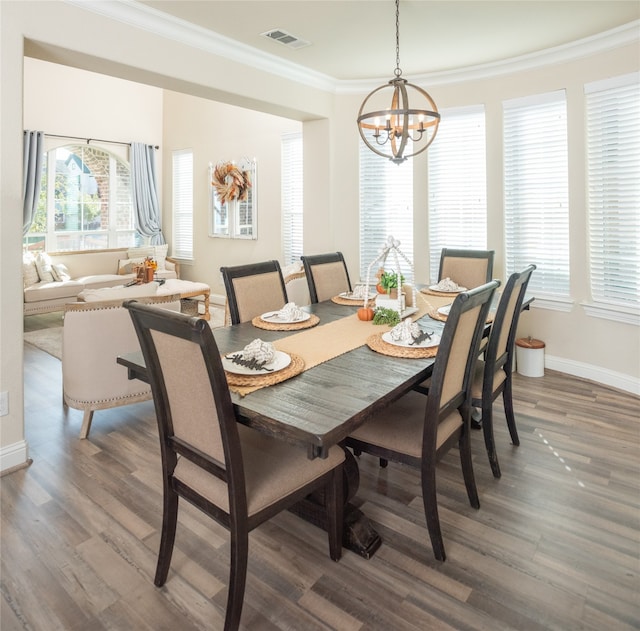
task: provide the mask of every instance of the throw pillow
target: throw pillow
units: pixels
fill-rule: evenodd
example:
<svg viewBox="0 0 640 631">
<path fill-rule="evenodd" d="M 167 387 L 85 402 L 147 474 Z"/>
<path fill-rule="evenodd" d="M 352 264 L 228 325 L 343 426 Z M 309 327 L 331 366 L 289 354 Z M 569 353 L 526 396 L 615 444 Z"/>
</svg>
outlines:
<svg viewBox="0 0 640 631">
<path fill-rule="evenodd" d="M 36 266 L 39 278 L 43 282 L 54 282 L 54 278 L 52 272 L 51 264 L 51 260 L 48 254 L 40 251 L 36 258 Z"/>
<path fill-rule="evenodd" d="M 68 269 L 65 264 L 51 264 L 51 271 L 55 281 L 66 281 L 71 280 L 70 274 Z"/>
<path fill-rule="evenodd" d="M 126 275 L 135 273 L 135 267 L 144 262 L 144 258 L 138 258 L 136 259 L 122 259 L 118 261 L 118 269 L 117 273 L 120 275 Z"/>
<path fill-rule="evenodd" d="M 31 252 L 25 252 L 23 255 L 22 269 L 23 275 L 23 284 L 25 288 L 38 283 L 40 280 L 36 266 L 35 258 Z"/>
</svg>

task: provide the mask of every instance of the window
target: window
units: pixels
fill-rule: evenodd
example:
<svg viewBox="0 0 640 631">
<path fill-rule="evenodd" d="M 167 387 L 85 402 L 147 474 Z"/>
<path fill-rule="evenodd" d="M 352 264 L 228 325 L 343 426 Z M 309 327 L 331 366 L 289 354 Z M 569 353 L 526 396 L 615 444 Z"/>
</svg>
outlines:
<svg viewBox="0 0 640 631">
<path fill-rule="evenodd" d="M 590 265 L 592 301 L 637 309 L 640 304 L 640 87 L 638 73 L 586 85 L 587 159 Z"/>
<path fill-rule="evenodd" d="M 283 256 L 283 262 L 287 265 L 299 260 L 303 252 L 303 146 L 302 133 L 283 134 L 282 141 L 282 163 L 281 167 L 282 175 L 281 185 Z"/>
<path fill-rule="evenodd" d="M 529 291 L 536 294 L 536 304 L 556 308 L 565 310 L 569 297 L 569 243 L 567 123 L 565 91 L 556 92 L 504 102 L 505 259 L 507 276 L 533 263 L 538 266 L 529 283 Z"/>
<path fill-rule="evenodd" d="M 436 141 L 429 147 L 428 156 L 429 241 L 431 282 L 437 282 L 441 250 L 445 247 L 487 249 L 486 151 L 484 106 L 477 107 L 452 109 L 443 114 Z"/>
<path fill-rule="evenodd" d="M 360 140 L 360 279 L 366 279 L 368 266 L 379 256 L 380 250 L 386 243 L 388 236 L 392 236 L 401 243 L 400 250 L 413 262 L 413 160 L 408 160 L 400 164 L 396 164 L 374 153 Z M 386 265 L 393 269 L 390 260 Z"/>
<path fill-rule="evenodd" d="M 255 159 L 244 158 L 238 162 L 221 162 L 214 166 L 211 162 L 209 168 L 209 236 L 214 237 L 241 239 L 257 239 L 257 164 Z M 219 188 L 223 191 L 221 196 Z"/>
<path fill-rule="evenodd" d="M 193 154 L 191 150 L 178 150 L 172 152 L 172 180 L 173 196 L 172 201 L 173 223 L 173 242 L 172 251 L 175 258 L 183 260 L 193 260 Z"/>
<path fill-rule="evenodd" d="M 40 198 L 34 221 L 24 240 L 25 245 L 32 250 L 63 251 L 125 247 L 137 245 L 139 240 L 135 227 L 130 188 L 130 172 L 129 165 L 108 152 L 96 146 L 68 145 L 48 151 L 44 157 Z"/>
</svg>

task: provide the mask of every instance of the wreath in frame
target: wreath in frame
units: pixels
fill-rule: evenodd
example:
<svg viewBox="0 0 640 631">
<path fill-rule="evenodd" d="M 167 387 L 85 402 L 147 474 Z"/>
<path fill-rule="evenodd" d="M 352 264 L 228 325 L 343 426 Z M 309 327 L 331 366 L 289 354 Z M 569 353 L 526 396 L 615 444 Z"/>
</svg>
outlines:
<svg viewBox="0 0 640 631">
<path fill-rule="evenodd" d="M 245 201 L 248 196 L 248 192 L 252 185 L 249 171 L 241 169 L 233 162 L 222 162 L 217 164 L 213 171 L 212 182 L 219 199 L 222 204 L 236 200 Z"/>
</svg>

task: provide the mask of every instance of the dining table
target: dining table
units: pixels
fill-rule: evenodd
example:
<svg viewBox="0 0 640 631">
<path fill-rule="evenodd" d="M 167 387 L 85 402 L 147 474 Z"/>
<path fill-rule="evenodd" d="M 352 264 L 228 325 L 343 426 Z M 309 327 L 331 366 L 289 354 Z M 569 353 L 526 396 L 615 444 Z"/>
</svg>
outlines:
<svg viewBox="0 0 640 631">
<path fill-rule="evenodd" d="M 227 374 L 232 400 L 239 422 L 260 431 L 306 449 L 309 458 L 323 458 L 332 446 L 337 445 L 375 413 L 399 398 L 431 375 L 437 345 L 427 354 L 399 348 L 397 354 L 392 347 L 381 348 L 381 335 L 392 327 L 359 320 L 357 313 L 363 302 L 334 299 L 302 307 L 307 323 L 304 329 L 268 326 L 268 319 L 255 318 L 250 322 L 212 329 L 221 357 L 229 357 L 257 339 L 283 349 L 305 365 L 292 376 L 257 388 L 234 386 L 233 374 Z M 358 460 L 345 448 L 346 457 L 344 469 L 345 487 L 344 546 L 365 558 L 370 558 L 381 544 L 381 538 L 364 514 L 352 503 L 359 485 Z M 446 315 L 439 316 L 437 310 L 451 303 L 455 296 L 426 295 L 418 292 L 413 317 L 421 329 L 439 336 L 444 328 Z M 309 497 L 295 507 L 292 511 L 323 528 L 326 520 L 321 497 Z M 118 357 L 117 362 L 128 369 L 129 377 L 148 381 L 142 352 L 138 351 Z"/>
</svg>

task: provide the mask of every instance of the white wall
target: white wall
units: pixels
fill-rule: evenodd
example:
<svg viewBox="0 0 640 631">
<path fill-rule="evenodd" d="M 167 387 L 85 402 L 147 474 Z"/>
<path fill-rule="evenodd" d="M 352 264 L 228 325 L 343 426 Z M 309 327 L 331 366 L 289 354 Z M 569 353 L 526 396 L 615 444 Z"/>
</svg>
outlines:
<svg viewBox="0 0 640 631">
<path fill-rule="evenodd" d="M 131 26 L 102 18 L 66 2 L 16 2 L 5 0 L 0 3 L 0 67 L 3 79 L 0 100 L 0 162 L 0 246 L 0 390 L 10 392 L 10 414 L 0 420 L 0 465 L 2 469 L 25 461 L 27 454 L 23 423 L 22 338 L 22 284 L 16 263 L 21 254 L 21 163 L 23 119 L 23 61 L 25 49 L 32 56 L 170 90 L 176 93 L 163 99 L 164 117 L 162 145 L 165 189 L 169 147 L 181 145 L 187 139 L 168 136 L 175 110 L 177 104 L 198 108 L 203 105 L 180 99 L 180 94 L 189 94 L 302 121 L 305 144 L 305 250 L 311 251 L 342 250 L 350 263 L 350 272 L 357 278 L 358 254 L 358 165 L 355 114 L 364 95 L 341 96 L 266 73 Z M 523 331 L 545 339 L 550 367 L 564 367 L 570 372 L 636 390 L 640 381 L 640 338 L 638 327 L 585 316 L 580 303 L 588 299 L 584 242 L 586 233 L 581 91 L 581 83 L 639 69 L 640 60 L 637 44 L 573 62 L 472 83 L 426 86 L 440 107 L 484 102 L 487 106 L 489 210 L 489 245 L 497 250 L 497 276 L 502 272 L 501 100 L 535 92 L 566 88 L 569 95 L 572 293 L 575 303 L 569 314 L 536 309 L 523 317 Z M 414 252 L 427 252 L 426 213 L 426 181 L 423 156 L 414 162 L 416 230 Z M 229 243 L 227 255 L 263 257 L 268 251 L 279 257 L 277 245 L 264 241 L 238 249 Z M 217 268 L 216 241 L 199 236 L 197 257 L 205 256 L 203 266 Z M 416 269 L 427 278 L 428 270 L 425 260 L 416 260 Z M 198 204 L 198 227 L 206 226 L 201 214 L 204 209 Z M 168 209 L 167 195 L 163 197 L 164 217 Z M 222 147 L 232 150 L 232 141 L 228 138 Z M 116 134 L 109 125 L 107 140 Z M 139 139 L 156 144 L 155 138 L 147 137 Z M 97 135 L 93 129 L 77 135 Z M 198 153 L 210 153 L 203 143 Z M 215 154 L 204 158 L 216 160 Z"/>
</svg>

